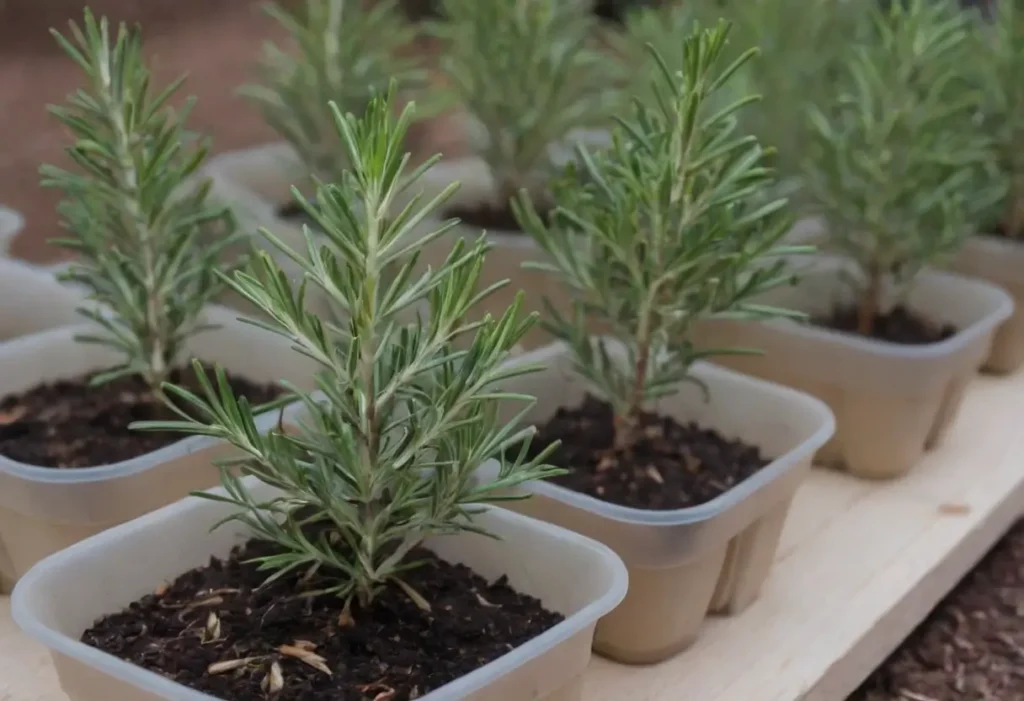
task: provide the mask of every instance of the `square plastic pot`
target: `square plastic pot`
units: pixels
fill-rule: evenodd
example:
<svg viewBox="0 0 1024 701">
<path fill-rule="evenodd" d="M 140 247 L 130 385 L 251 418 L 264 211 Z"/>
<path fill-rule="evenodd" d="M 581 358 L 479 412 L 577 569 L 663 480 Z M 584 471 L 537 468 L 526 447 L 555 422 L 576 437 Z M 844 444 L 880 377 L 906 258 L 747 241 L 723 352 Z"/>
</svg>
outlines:
<svg viewBox="0 0 1024 701">
<path fill-rule="evenodd" d="M 1014 313 L 996 331 L 990 353 L 984 365 L 985 370 L 1002 374 L 1015 372 L 1024 361 L 1024 243 L 1015 240 L 979 234 L 969 238 L 952 265 L 952 269 L 965 275 L 990 282 L 1006 290 L 1015 301 Z"/>
<path fill-rule="evenodd" d="M 20 233 L 24 226 L 24 219 L 21 214 L 7 207 L 0 205 L 0 256 L 7 255 L 15 237 Z"/>
<path fill-rule="evenodd" d="M 0 299 L 4 300 L 0 306 L 0 342 L 57 327 L 75 325 L 83 320 L 75 310 L 86 302 L 82 295 L 58 283 L 50 273 L 43 269 L 12 259 L 0 257 Z M 8 592 L 13 584 L 13 566 L 0 539 L 0 592 Z M 0 228 L 3 227 L 4 210 L 0 209 Z M 0 372 L 0 382 L 4 373 Z"/>
<path fill-rule="evenodd" d="M 9 580 L 21 575 L 42 558 L 87 537 L 186 496 L 190 491 L 209 488 L 219 482 L 219 472 L 210 462 L 229 453 L 229 445 L 207 437 L 189 437 L 156 451 L 122 462 L 83 469 L 56 469 L 20 463 L 0 455 L 0 541 L 7 553 L 6 574 Z M 194 336 L 188 351 L 206 362 L 222 364 L 231 372 L 258 382 L 287 380 L 305 389 L 312 386 L 312 361 L 291 349 L 287 340 L 238 320 L 233 311 L 211 306 L 207 318 L 221 327 Z M 65 327 L 23 337 L 0 346 L 0 397 L 43 383 L 108 368 L 118 359 L 108 348 L 74 342 L 75 334 L 93 327 Z M 268 430 L 279 419 L 276 411 L 259 418 L 259 425 Z"/>
<path fill-rule="evenodd" d="M 693 421 L 756 446 L 773 461 L 755 475 L 711 501 L 694 507 L 664 511 L 645 510 L 613 504 L 543 481 L 525 486 L 532 498 L 508 504 L 521 513 L 574 530 L 607 545 L 623 559 L 629 571 L 629 591 L 621 604 L 598 623 L 594 649 L 617 661 L 636 664 L 654 663 L 668 658 L 688 647 L 697 637 L 704 619 L 712 613 L 737 614 L 751 605 L 770 571 L 781 532 L 793 497 L 810 468 L 813 453 L 830 438 L 835 424 L 828 407 L 813 397 L 705 363 L 697 363 L 692 372 L 710 389 L 707 398 L 699 388 L 685 384 L 678 393 L 659 401 L 652 409 L 683 423 Z M 563 344 L 553 344 L 523 355 L 510 362 L 543 366 L 545 370 L 508 380 L 502 387 L 536 397 L 538 401 L 527 420 L 535 424 L 543 423 L 561 407 L 578 406 L 587 392 L 587 384 L 574 373 L 572 358 Z M 483 469 L 481 479 L 492 479 L 495 471 Z"/>
<path fill-rule="evenodd" d="M 718 362 L 746 373 L 783 384 L 817 396 L 830 406 L 838 422 L 835 436 L 819 453 L 816 460 L 864 478 L 883 479 L 904 475 L 920 460 L 925 450 L 937 445 L 956 416 L 966 387 L 988 355 L 996 328 L 1013 313 L 1013 301 L 1004 291 L 989 284 L 941 272 L 925 271 L 918 277 L 904 302 L 909 308 L 936 323 L 951 324 L 958 330 L 954 336 L 938 343 L 912 346 L 893 344 L 790 321 L 756 322 L 716 322 L 699 325 L 693 336 L 697 346 L 754 348 L 764 351 L 760 356 L 722 356 Z M 762 301 L 816 316 L 827 316 L 836 305 L 852 300 L 844 276 L 854 273 L 852 264 L 839 257 L 815 256 L 802 263 L 802 280 L 798 286 L 775 290 Z"/>
<path fill-rule="evenodd" d="M 137 520 L 101 534 L 53 556 L 34 567 L 17 586 L 12 599 L 13 616 L 21 629 L 51 649 L 62 688 L 72 701 L 210 701 L 214 699 L 79 642 L 82 634 L 100 616 L 120 611 L 164 582 L 209 562 L 211 556 L 223 557 L 250 537 L 243 527 L 231 522 L 211 532 L 210 528 L 233 510 L 231 506 L 190 497 Z M 464 564 L 490 581 L 507 574 L 511 586 L 542 601 L 545 606 L 567 616 L 563 622 L 498 659 L 422 697 L 419 701 L 582 701 L 582 677 L 590 658 L 595 621 L 620 601 L 627 587 L 625 566 L 609 549 L 576 534 L 497 508 L 487 508 L 479 517 L 479 523 L 499 540 L 468 533 L 431 539 L 425 544 L 445 560 Z M 248 478 L 258 497 L 270 497 L 275 491 Z"/>
</svg>

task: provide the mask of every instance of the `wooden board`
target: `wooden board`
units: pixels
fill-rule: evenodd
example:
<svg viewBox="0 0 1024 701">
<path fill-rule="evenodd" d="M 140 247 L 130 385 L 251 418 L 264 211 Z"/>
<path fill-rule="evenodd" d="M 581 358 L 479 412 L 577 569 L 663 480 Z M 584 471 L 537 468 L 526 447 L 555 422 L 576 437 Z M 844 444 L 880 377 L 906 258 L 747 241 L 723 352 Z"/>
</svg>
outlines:
<svg viewBox="0 0 1024 701">
<path fill-rule="evenodd" d="M 815 471 L 795 500 L 772 575 L 757 603 L 740 617 L 709 621 L 695 647 L 677 658 L 653 667 L 623 667 L 595 658 L 589 673 L 584 701 L 842 701 L 885 658 L 943 596 L 975 564 L 1024 511 L 1024 373 L 1008 379 L 979 378 L 970 391 L 960 417 L 945 443 L 901 482 L 868 483 L 825 471 Z M 0 606 L 0 701 L 65 701 L 44 651 L 14 630 L 5 599 Z"/>
</svg>

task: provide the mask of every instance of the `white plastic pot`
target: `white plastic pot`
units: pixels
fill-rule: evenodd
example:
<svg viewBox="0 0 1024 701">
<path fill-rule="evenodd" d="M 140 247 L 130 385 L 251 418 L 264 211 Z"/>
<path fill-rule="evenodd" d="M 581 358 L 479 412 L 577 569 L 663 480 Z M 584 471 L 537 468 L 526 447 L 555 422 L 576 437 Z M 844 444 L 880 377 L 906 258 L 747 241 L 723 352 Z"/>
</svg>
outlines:
<svg viewBox="0 0 1024 701">
<path fill-rule="evenodd" d="M 180 499 L 193 490 L 209 488 L 217 483 L 220 475 L 210 462 L 230 450 L 225 443 L 204 437 L 187 437 L 157 451 L 118 463 L 82 469 L 56 469 L 25 464 L 0 456 L 0 541 L 8 553 L 7 578 L 20 576 L 39 560 L 86 537 Z M 312 388 L 313 362 L 291 349 L 287 340 L 238 320 L 235 312 L 219 307 L 211 307 L 206 318 L 221 327 L 193 337 L 188 351 L 206 362 L 222 364 L 228 371 L 256 382 L 289 381 L 301 388 Z M 23 391 L 44 382 L 73 377 L 110 367 L 118 358 L 109 348 L 76 343 L 73 336 L 91 327 L 64 327 L 24 337 L 0 345 L 0 397 Z M 276 412 L 260 418 L 260 427 L 269 429 L 277 420 Z"/>
<path fill-rule="evenodd" d="M 76 310 L 88 302 L 81 293 L 59 283 L 47 269 L 9 258 L 0 257 L 0 329 L 0 342 L 56 327 L 79 324 L 84 320 Z"/>
<path fill-rule="evenodd" d="M 1014 314 L 1000 326 L 995 335 L 990 353 L 983 368 L 989 371 L 1002 374 L 1015 372 L 1024 362 L 1024 242 L 993 236 L 978 234 L 968 239 L 961 251 L 952 264 L 952 269 L 965 275 L 988 281 L 1004 289 L 1013 297 L 1015 303 Z"/>
<path fill-rule="evenodd" d="M 749 479 L 709 502 L 689 508 L 655 511 L 617 505 L 543 481 L 525 486 L 532 499 L 510 502 L 509 507 L 527 515 L 571 529 L 606 544 L 624 560 L 629 572 L 629 592 L 621 604 L 598 623 L 594 649 L 620 662 L 652 663 L 664 660 L 691 645 L 708 613 L 738 614 L 752 603 L 769 573 L 792 498 L 810 468 L 813 455 L 833 434 L 834 420 L 826 405 L 812 397 L 705 363 L 697 363 L 692 372 L 710 389 L 707 401 L 699 388 L 685 384 L 676 395 L 664 398 L 650 409 L 684 423 L 691 421 L 756 446 L 773 461 Z M 553 344 L 513 359 L 514 364 L 541 365 L 545 370 L 509 379 L 502 388 L 534 396 L 539 400 L 526 420 L 541 425 L 560 408 L 578 406 L 589 387 L 573 370 L 572 356 L 563 344 Z M 493 478 L 494 470 L 484 470 L 481 479 Z M 612 352 L 621 357 L 622 349 L 612 346 Z"/>
<path fill-rule="evenodd" d="M 14 239 L 24 227 L 24 219 L 22 215 L 14 210 L 4 206 L 0 206 L 0 256 L 4 256 L 8 254 Z"/>
<path fill-rule="evenodd" d="M 195 691 L 79 642 L 82 634 L 99 617 L 122 610 L 158 586 L 194 568 L 206 565 L 212 556 L 223 557 L 250 537 L 241 525 L 231 522 L 211 532 L 210 528 L 234 510 L 230 505 L 189 498 L 72 546 L 38 564 L 21 580 L 12 597 L 13 616 L 19 627 L 51 649 L 61 685 L 71 701 L 212 701 L 212 697 Z M 582 676 L 588 664 L 596 620 L 620 602 L 627 586 L 626 568 L 609 549 L 575 534 L 498 508 L 485 509 L 477 523 L 499 537 L 499 541 L 474 534 L 438 537 L 425 544 L 445 560 L 464 564 L 490 581 L 506 574 L 514 589 L 539 598 L 546 607 L 566 615 L 565 621 L 493 662 L 422 697 L 419 701 L 582 701 Z M 275 491 L 248 478 L 258 498 L 269 498 Z"/>
<path fill-rule="evenodd" d="M 86 302 L 82 295 L 58 283 L 50 273 L 44 269 L 16 260 L 0 257 L 0 339 L 0 343 L 25 335 L 57 327 L 73 325 L 81 322 L 82 318 L 75 310 Z M 9 591 L 13 583 L 12 576 L 14 569 L 0 539 L 0 592 Z M 0 237 L 3 237 L 3 220 L 6 210 L 0 209 Z M 0 378 L 5 374 L 0 368 Z M 4 244 L 0 238 L 0 248 Z"/>
<path fill-rule="evenodd" d="M 813 394 L 828 403 L 837 418 L 837 434 L 818 454 L 817 461 L 839 467 L 863 478 L 892 478 L 905 474 L 919 461 L 926 449 L 936 446 L 956 416 L 966 386 L 987 357 L 997 327 L 1013 313 L 1013 300 L 1002 290 L 988 284 L 945 273 L 927 271 L 919 275 L 904 304 L 934 323 L 953 325 L 959 332 L 944 341 L 923 345 L 898 345 L 791 321 L 757 322 L 717 322 L 700 325 L 693 333 L 697 346 L 754 348 L 764 351 L 760 356 L 724 356 L 717 362 L 752 375 L 773 381 Z M 851 289 L 843 279 L 854 272 L 853 264 L 839 257 L 813 256 L 802 263 L 802 280 L 798 286 L 777 289 L 760 301 L 808 313 L 812 316 L 828 316 L 838 304 L 852 303 Z"/>
</svg>

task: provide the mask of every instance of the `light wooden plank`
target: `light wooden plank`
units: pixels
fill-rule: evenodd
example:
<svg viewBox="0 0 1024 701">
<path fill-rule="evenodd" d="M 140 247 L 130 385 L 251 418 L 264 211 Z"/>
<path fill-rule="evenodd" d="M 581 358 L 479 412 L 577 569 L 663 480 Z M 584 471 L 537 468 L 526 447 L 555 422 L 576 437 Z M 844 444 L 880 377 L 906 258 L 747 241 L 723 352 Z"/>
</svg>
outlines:
<svg viewBox="0 0 1024 701">
<path fill-rule="evenodd" d="M 758 602 L 740 617 L 711 620 L 693 649 L 673 660 L 653 667 L 624 667 L 596 658 L 589 673 L 585 701 L 679 701 L 841 701 L 867 676 L 1024 512 L 1024 432 L 1019 429 L 1024 410 L 1024 373 L 1008 379 L 978 378 L 969 394 L 959 420 L 946 441 L 907 478 L 893 483 L 865 483 L 834 473 L 815 471 L 797 497 L 784 533 L 774 571 Z M 65 701 L 45 652 L 13 629 L 6 599 L 0 605 L 0 701 Z"/>
</svg>

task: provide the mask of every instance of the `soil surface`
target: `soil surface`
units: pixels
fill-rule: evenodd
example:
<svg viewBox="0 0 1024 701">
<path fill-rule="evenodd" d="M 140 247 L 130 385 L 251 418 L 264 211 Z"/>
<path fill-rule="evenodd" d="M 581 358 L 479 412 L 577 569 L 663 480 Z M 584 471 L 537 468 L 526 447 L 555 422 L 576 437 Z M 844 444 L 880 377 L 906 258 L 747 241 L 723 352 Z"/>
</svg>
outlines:
<svg viewBox="0 0 1024 701">
<path fill-rule="evenodd" d="M 1020 522 L 1010 533 L 958 586 L 890 658 L 847 701 L 1024 701 L 1024 522 Z"/>
<path fill-rule="evenodd" d="M 896 306 L 888 313 L 877 315 L 871 338 L 901 345 L 924 345 L 938 342 L 948 339 L 957 333 L 957 329 L 949 325 L 937 325 L 902 306 Z M 815 319 L 814 323 L 819 326 L 849 333 L 857 333 L 857 310 L 851 306 L 835 310 L 829 319 Z"/>
<path fill-rule="evenodd" d="M 458 218 L 467 226 L 493 232 L 515 233 L 525 235 L 509 206 L 499 208 L 485 204 L 477 207 L 451 207 L 445 213 L 446 217 Z"/>
<path fill-rule="evenodd" d="M 540 427 L 530 446 L 537 451 L 557 440 L 562 442 L 548 460 L 551 464 L 572 471 L 552 479 L 557 484 L 611 503 L 649 510 L 669 510 L 694 506 L 710 501 L 756 473 L 770 462 L 761 455 L 759 449 L 737 440 L 729 440 L 714 430 L 704 429 L 693 423 L 683 425 L 668 417 L 644 413 L 639 424 L 643 438 L 627 451 L 613 448 L 614 433 L 613 412 L 610 404 L 589 395 L 578 408 L 562 408 L 545 424 Z"/>
<path fill-rule="evenodd" d="M 306 579 L 303 569 L 260 588 L 269 575 L 244 561 L 279 551 L 279 546 L 253 541 L 224 561 L 212 560 L 209 566 L 191 571 L 130 606 L 127 611 L 103 618 L 83 634 L 83 642 L 220 699 L 291 701 L 404 701 L 415 699 L 498 658 L 560 622 L 563 616 L 545 611 L 538 600 L 514 592 L 503 579 L 489 583 L 464 566 L 446 563 L 424 549 L 410 554 L 408 560 L 425 563 L 405 573 L 405 581 L 432 605 L 430 614 L 417 607 L 397 586 L 384 587 L 368 610 L 354 606 L 350 614 L 343 614 L 343 599 L 334 595 L 302 596 L 338 583 L 320 572 Z M 279 688 L 277 694 L 263 692 L 272 683 Z"/>
<path fill-rule="evenodd" d="M 38 385 L 25 392 L 0 398 L 0 455 L 30 465 L 55 468 L 83 468 L 114 463 L 134 458 L 186 438 L 184 434 L 131 431 L 128 427 L 134 421 L 175 420 L 181 418 L 153 397 L 140 377 L 126 377 L 95 387 L 89 385 L 90 375 L 51 383 Z M 227 375 L 236 397 L 246 397 L 253 406 L 268 402 L 282 394 L 283 390 L 272 384 L 255 383 L 240 377 Z M 187 371 L 176 370 L 168 380 L 202 394 L 190 367 Z"/>
<path fill-rule="evenodd" d="M 996 238 L 1016 240 L 1024 245 L 1024 240 L 1019 239 L 1016 237 L 1012 237 L 1008 236 L 1003 226 L 1000 223 L 984 234 Z"/>
</svg>

